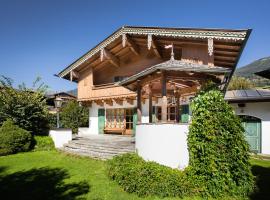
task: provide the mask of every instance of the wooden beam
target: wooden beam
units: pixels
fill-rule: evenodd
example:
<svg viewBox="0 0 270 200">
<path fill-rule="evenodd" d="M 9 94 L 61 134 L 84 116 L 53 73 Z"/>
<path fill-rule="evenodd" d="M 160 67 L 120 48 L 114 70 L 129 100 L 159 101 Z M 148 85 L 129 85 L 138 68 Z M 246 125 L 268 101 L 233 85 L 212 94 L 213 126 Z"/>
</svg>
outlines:
<svg viewBox="0 0 270 200">
<path fill-rule="evenodd" d="M 73 71 L 70 71 L 70 81 L 74 81 L 72 80 L 77 79 L 79 78 L 79 73 L 75 71 L 71 70 Z"/>
<path fill-rule="evenodd" d="M 219 60 L 230 61 L 235 62 L 236 58 L 234 57 L 220 56 L 216 56 L 215 55 L 214 60 Z"/>
<path fill-rule="evenodd" d="M 108 61 L 116 67 L 119 67 L 120 66 L 120 62 L 118 58 L 111 53 L 106 49 L 105 48 L 101 50 L 100 55 L 100 59 L 102 63 L 105 59 L 108 60 L 110 60 Z"/>
<path fill-rule="evenodd" d="M 148 44 L 147 42 L 148 50 L 154 49 L 153 50 L 155 54 L 158 58 L 162 58 L 160 51 L 156 43 L 156 42 L 153 37 L 152 34 L 148 34 L 148 38 L 147 40 Z"/>
<path fill-rule="evenodd" d="M 166 81 L 167 77 L 166 79 L 166 73 L 163 71 L 161 75 L 162 75 L 161 84 L 162 82 L 162 88 L 161 86 L 162 90 L 161 91 L 162 95 L 162 99 L 161 112 L 162 122 L 166 122 L 167 120 L 167 98 L 166 94 L 167 95 Z"/>
<path fill-rule="evenodd" d="M 194 86 L 190 87 L 181 89 L 179 89 L 179 92 L 181 95 L 185 93 L 196 92 L 198 90 L 198 86 Z"/>
<path fill-rule="evenodd" d="M 180 121 L 180 111 L 179 113 L 180 109 L 180 97 L 178 89 L 175 94 L 176 102 L 176 122 L 179 123 Z"/>
<path fill-rule="evenodd" d="M 141 97 L 141 86 L 139 80 L 137 83 L 137 122 L 140 123 L 141 123 L 142 110 Z"/>
<path fill-rule="evenodd" d="M 152 121 L 152 88 L 150 84 L 149 87 L 149 123 L 152 123 L 153 119 Z"/>
<path fill-rule="evenodd" d="M 224 45 L 218 44 L 214 44 L 214 49 L 219 48 L 217 49 L 221 48 L 219 49 L 233 50 L 240 50 L 241 46 L 233 46 L 222 44 Z"/>
<path fill-rule="evenodd" d="M 140 50 L 137 44 L 127 35 L 126 36 L 126 42 L 131 50 L 135 55 L 139 55 L 140 54 Z"/>
</svg>

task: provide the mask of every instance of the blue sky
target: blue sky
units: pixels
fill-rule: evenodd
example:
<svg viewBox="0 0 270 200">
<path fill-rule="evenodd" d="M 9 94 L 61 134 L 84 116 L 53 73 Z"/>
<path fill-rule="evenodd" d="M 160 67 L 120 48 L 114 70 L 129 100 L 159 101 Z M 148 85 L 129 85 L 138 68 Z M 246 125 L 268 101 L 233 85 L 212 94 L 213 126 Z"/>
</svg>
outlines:
<svg viewBox="0 0 270 200">
<path fill-rule="evenodd" d="M 51 87 L 51 90 L 62 91 L 76 88 L 76 84 L 53 76 L 121 26 L 126 25 L 153 26 L 180 27 L 235 28 L 252 28 L 253 31 L 241 58 L 238 66 L 242 66 L 262 57 L 270 56 L 270 1 L 238 1 L 234 0 L 212 1 L 205 0 L 201 1 L 196 1 L 190 0 L 186 1 L 154 0 L 135 0 L 131 1 L 127 0 L 116 0 L 110 1 L 102 0 L 64 0 L 44 1 L 36 0 L 0 0 L 0 74 L 10 77 L 15 80 L 15 84 L 24 82 L 29 86 L 37 76 L 41 76 L 44 82 Z"/>
</svg>

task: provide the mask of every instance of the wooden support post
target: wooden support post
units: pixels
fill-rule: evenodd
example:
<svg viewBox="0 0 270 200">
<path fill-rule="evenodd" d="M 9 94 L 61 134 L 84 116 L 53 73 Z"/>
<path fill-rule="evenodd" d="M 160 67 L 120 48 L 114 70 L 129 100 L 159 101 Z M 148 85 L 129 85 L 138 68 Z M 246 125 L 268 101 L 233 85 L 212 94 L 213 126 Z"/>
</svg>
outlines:
<svg viewBox="0 0 270 200">
<path fill-rule="evenodd" d="M 149 123 L 152 123 L 153 119 L 152 118 L 152 88 L 150 84 L 149 87 Z"/>
<path fill-rule="evenodd" d="M 166 93 L 167 95 L 166 80 L 166 76 L 165 72 L 162 72 L 162 105 L 161 107 L 162 111 L 161 115 L 162 119 L 162 122 L 166 122 L 167 120 L 167 98 Z"/>
<path fill-rule="evenodd" d="M 179 111 L 180 107 L 180 96 L 179 91 L 176 91 L 175 98 L 176 96 L 176 122 L 179 123 L 180 121 L 180 109 Z"/>
<path fill-rule="evenodd" d="M 141 107 L 142 109 L 141 98 L 141 86 L 139 80 L 137 83 L 137 122 L 140 123 L 141 123 L 141 119 L 142 111 Z"/>
</svg>

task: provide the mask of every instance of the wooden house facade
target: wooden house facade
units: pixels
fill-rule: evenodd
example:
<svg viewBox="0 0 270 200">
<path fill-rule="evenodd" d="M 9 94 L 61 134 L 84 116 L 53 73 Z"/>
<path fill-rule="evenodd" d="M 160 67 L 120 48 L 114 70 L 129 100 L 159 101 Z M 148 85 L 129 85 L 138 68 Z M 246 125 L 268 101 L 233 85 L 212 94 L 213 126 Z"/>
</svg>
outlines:
<svg viewBox="0 0 270 200">
<path fill-rule="evenodd" d="M 230 79 L 235 69 L 251 30 L 207 29 L 181 28 L 141 27 L 124 26 L 120 28 L 81 57 L 58 74 L 59 77 L 78 83 L 78 100 L 85 106 L 89 107 L 90 117 L 89 128 L 85 130 L 84 134 L 116 133 L 131 135 L 135 133 L 136 125 L 142 123 L 187 123 L 190 119 L 189 101 L 206 81 L 213 80 L 220 88 L 225 90 Z"/>
</svg>

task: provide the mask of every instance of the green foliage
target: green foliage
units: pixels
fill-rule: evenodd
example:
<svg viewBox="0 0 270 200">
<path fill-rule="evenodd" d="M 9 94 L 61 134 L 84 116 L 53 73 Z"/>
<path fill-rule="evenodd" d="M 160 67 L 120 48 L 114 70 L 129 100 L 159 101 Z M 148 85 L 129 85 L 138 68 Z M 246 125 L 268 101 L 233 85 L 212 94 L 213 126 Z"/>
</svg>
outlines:
<svg viewBox="0 0 270 200">
<path fill-rule="evenodd" d="M 251 89 L 255 88 L 255 85 L 248 79 L 243 77 L 233 76 L 229 84 L 228 89 L 229 90 L 236 90 Z"/>
<path fill-rule="evenodd" d="M 52 129 L 56 128 L 57 126 L 57 115 L 55 114 L 48 113 L 47 117 L 48 123 L 49 128 Z"/>
<path fill-rule="evenodd" d="M 77 133 L 78 129 L 78 127 L 83 127 L 88 126 L 89 115 L 89 111 L 86 107 L 80 106 L 78 102 L 74 101 L 70 101 L 65 105 L 63 107 L 60 114 L 60 118 L 61 124 L 63 127 L 64 128 L 71 128 L 73 132 L 73 133 Z"/>
<path fill-rule="evenodd" d="M 20 127 L 31 132 L 33 134 L 47 134 L 48 126 L 47 116 L 48 112 L 46 102 L 43 91 L 44 91 L 45 87 L 44 85 L 36 86 L 35 82 L 33 86 L 37 88 L 26 89 L 25 84 L 19 85 L 19 89 L 13 88 L 11 79 L 5 77 L 1 77 L 0 80 L 0 126 L 6 119 L 12 119 L 13 122 Z"/>
<path fill-rule="evenodd" d="M 160 165 L 154 162 L 147 162 L 135 154 L 125 154 L 123 155 L 117 156 L 112 159 L 108 161 L 108 169 L 109 177 L 114 180 L 120 185 L 122 186 L 124 190 L 130 193 L 135 193 L 139 196 L 143 196 L 154 195 L 161 197 L 182 197 L 188 195 L 194 195 L 196 190 L 192 190 L 193 187 L 185 173 L 180 171 L 176 169 L 172 169 L 168 167 Z"/>
<path fill-rule="evenodd" d="M 47 151 L 54 150 L 54 148 L 55 150 L 54 143 L 51 137 L 47 136 L 34 136 L 34 144 L 35 142 L 34 150 L 37 151 Z"/>
<path fill-rule="evenodd" d="M 191 124 L 189 129 L 188 144 L 190 159 L 189 163 L 190 167 L 189 176 L 193 178 L 202 195 L 216 197 L 224 195 L 239 196 L 245 196 L 252 191 L 254 182 L 250 167 L 249 158 L 249 147 L 244 137 L 244 130 L 239 119 L 234 113 L 232 107 L 225 102 L 223 95 L 219 90 L 210 90 L 199 93 L 198 96 L 193 99 L 191 106 L 193 115 Z"/>
<path fill-rule="evenodd" d="M 30 149 L 31 139 L 32 139 L 31 134 L 27 131 L 21 128 L 16 125 L 14 125 L 12 120 L 8 119 L 9 120 L 5 121 L 0 129 L 0 155 L 6 155 L 15 153 L 20 152 L 27 151 Z"/>
</svg>

